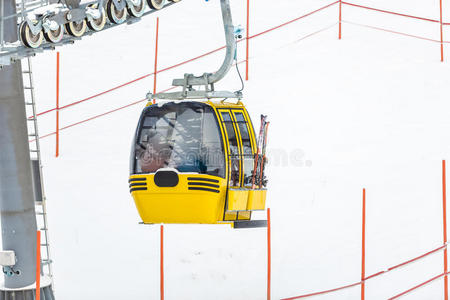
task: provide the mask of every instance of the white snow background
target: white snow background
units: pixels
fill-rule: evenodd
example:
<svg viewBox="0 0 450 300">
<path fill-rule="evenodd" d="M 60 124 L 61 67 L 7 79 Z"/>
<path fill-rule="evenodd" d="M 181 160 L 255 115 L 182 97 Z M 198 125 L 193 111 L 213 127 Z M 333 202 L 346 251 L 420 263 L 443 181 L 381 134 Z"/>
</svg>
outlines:
<svg viewBox="0 0 450 300">
<path fill-rule="evenodd" d="M 307 39 L 302 37 L 338 22 L 337 5 L 251 41 L 250 79 L 245 86 L 245 102 L 257 127 L 260 113 L 268 114 L 271 122 L 269 133 L 270 156 L 268 205 L 272 213 L 272 298 L 277 299 L 360 281 L 361 249 L 361 209 L 362 187 L 367 188 L 367 233 L 366 274 L 371 274 L 440 246 L 442 241 L 441 159 L 450 159 L 450 62 L 439 62 L 439 44 L 343 23 L 343 40 L 337 40 L 337 25 Z M 54 158 L 55 138 L 42 139 L 44 175 L 48 204 L 51 249 L 53 254 L 56 295 L 58 299 L 159 299 L 159 226 L 138 225 L 140 220 L 128 190 L 129 158 L 130 146 L 142 103 L 61 132 L 61 157 Z M 185 0 L 135 24 L 105 31 L 59 49 L 61 56 L 61 105 L 65 105 L 152 72 L 154 59 L 155 17 L 160 16 L 160 39 L 159 68 L 164 68 L 224 45 L 219 1 Z M 189 225 L 165 225 L 165 299 L 266 299 L 266 233 L 264 229 L 234 230 L 227 226 Z M 385 299 L 443 272 L 443 260 L 441 252 L 422 261 L 367 282 L 365 299 Z M 62 127 L 141 99 L 153 88 L 153 76 L 61 112 Z M 257 33 L 330 3 L 322 0 L 251 0 L 251 34 Z M 439 24 L 410 19 L 344 6 L 342 19 L 439 39 Z M 55 107 L 55 73 L 56 51 L 37 55 L 34 63 L 38 110 L 42 111 Z M 437 0 L 358 0 L 359 4 L 439 19 L 439 5 Z M 181 78 L 185 72 L 199 74 L 217 69 L 225 55 L 223 51 L 158 75 L 158 90 L 169 88 L 173 78 Z M 408 295 L 404 299 L 443 299 L 443 279 Z M 246 1 L 232 0 L 234 23 L 245 25 Z M 360 289 L 356 287 L 316 299 L 359 299 Z M 54 113 L 39 118 L 41 135 L 54 131 L 56 117 Z M 236 91 L 241 85 L 233 69 L 219 87 Z M 450 22 L 450 2 L 446 0 L 444 17 Z M 240 43 L 238 55 L 241 60 L 245 55 L 244 43 Z M 447 44 L 446 58 L 450 61 L 450 49 Z"/>
</svg>

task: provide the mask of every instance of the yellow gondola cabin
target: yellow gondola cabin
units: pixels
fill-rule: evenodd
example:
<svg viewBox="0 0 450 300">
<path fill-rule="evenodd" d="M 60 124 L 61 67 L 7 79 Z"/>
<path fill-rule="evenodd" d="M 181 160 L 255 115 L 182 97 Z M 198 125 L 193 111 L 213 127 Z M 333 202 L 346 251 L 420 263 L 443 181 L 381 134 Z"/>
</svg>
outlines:
<svg viewBox="0 0 450 300">
<path fill-rule="evenodd" d="M 147 106 L 143 111 L 137 128 L 131 156 L 129 188 L 141 218 L 145 224 L 160 223 L 190 223 L 207 224 L 230 223 L 237 227 L 259 227 L 265 225 L 264 221 L 251 221 L 252 211 L 264 210 L 266 199 L 266 181 L 263 174 L 264 160 L 259 152 L 256 138 L 252 123 L 245 107 L 240 101 L 236 103 L 201 101 L 167 101 Z"/>
</svg>

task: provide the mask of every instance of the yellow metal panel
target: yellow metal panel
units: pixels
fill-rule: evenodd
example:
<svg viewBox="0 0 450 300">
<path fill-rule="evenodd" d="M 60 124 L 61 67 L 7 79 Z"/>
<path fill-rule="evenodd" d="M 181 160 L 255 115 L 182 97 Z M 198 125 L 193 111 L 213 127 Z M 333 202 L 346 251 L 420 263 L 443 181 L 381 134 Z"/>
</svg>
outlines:
<svg viewBox="0 0 450 300">
<path fill-rule="evenodd" d="M 267 189 L 257 189 L 253 190 L 249 190 L 249 196 L 248 201 L 247 210 L 264 210 L 265 208 Z"/>
<path fill-rule="evenodd" d="M 131 192 L 134 199 L 137 209 L 144 223 L 192 223 L 215 224 L 219 221 L 222 221 L 226 190 L 226 180 L 215 176 L 194 174 L 179 174 L 179 183 L 176 187 L 164 188 L 156 186 L 153 179 L 155 174 L 147 174 L 143 175 L 132 175 L 129 179 L 138 178 L 146 178 L 145 182 L 145 186 L 140 185 L 136 187 L 132 186 L 129 188 L 139 188 Z M 188 183 L 188 178 L 204 178 L 218 180 L 218 188 L 211 188 L 207 186 L 193 185 L 192 184 L 196 180 L 189 180 L 191 186 Z M 212 190 L 196 190 L 188 189 L 192 187 Z M 201 184 L 202 180 L 197 182 Z M 147 190 L 138 190 L 141 188 Z"/>
<path fill-rule="evenodd" d="M 232 221 L 236 220 L 236 218 L 237 212 L 225 212 L 224 222 L 225 221 Z"/>
<path fill-rule="evenodd" d="M 231 211 L 242 211 L 247 209 L 247 203 L 249 194 L 249 190 L 247 189 L 229 189 L 228 194 L 228 210 Z"/>
<path fill-rule="evenodd" d="M 218 109 L 225 108 L 229 108 L 227 109 L 234 108 L 243 108 L 244 106 L 242 102 L 240 101 L 239 101 L 236 103 L 229 102 L 223 101 L 207 101 L 204 103 L 206 103 Z"/>
<path fill-rule="evenodd" d="M 251 212 L 247 211 L 243 211 L 239 212 L 238 216 L 238 220 L 250 220 L 251 218 Z"/>
</svg>

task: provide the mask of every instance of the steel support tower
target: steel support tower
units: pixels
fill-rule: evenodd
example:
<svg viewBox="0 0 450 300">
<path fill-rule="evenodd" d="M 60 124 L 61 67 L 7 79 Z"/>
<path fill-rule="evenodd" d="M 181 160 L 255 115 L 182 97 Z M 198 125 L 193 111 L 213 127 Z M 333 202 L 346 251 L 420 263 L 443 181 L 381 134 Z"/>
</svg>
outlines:
<svg viewBox="0 0 450 300">
<path fill-rule="evenodd" d="M 3 266 L 4 282 L 0 287 L 0 300 L 12 299 L 19 300 L 34 299 L 35 292 L 36 268 L 37 230 L 35 208 L 35 200 L 31 166 L 25 108 L 24 91 L 21 62 L 17 61 L 0 69 L 0 217 L 1 221 L 3 250 L 0 254 Z M 4 38 L 5 42 L 14 42 L 18 40 L 17 31 L 17 18 L 10 18 L 3 21 Z M 41 299 L 54 299 L 51 289 L 51 282 L 43 280 L 41 288 Z M 3 1 L 3 10 L 5 15 L 12 15 L 16 13 L 16 0 Z M 13 260 L 14 265 L 3 263 L 3 259 Z M 8 254 L 5 259 L 4 254 Z"/>
</svg>

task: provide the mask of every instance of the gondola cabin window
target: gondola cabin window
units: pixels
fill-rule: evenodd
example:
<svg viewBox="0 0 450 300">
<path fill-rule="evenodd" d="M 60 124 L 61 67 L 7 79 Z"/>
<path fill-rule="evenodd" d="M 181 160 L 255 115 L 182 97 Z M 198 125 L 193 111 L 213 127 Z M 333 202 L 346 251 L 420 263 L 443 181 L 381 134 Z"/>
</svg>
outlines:
<svg viewBox="0 0 450 300">
<path fill-rule="evenodd" d="M 224 125 L 228 138 L 229 150 L 230 174 L 230 178 L 229 183 L 231 187 L 240 187 L 240 151 L 238 142 L 237 137 L 236 129 L 232 120 L 230 112 L 226 111 L 221 113 L 222 118 Z"/>
<path fill-rule="evenodd" d="M 243 156 L 242 154 L 243 170 L 243 186 L 248 187 L 252 187 L 252 174 L 254 167 L 254 159 L 251 140 L 249 131 L 249 127 L 248 123 L 245 118 L 244 114 L 241 112 L 235 112 L 234 114 L 241 138 L 242 144 L 242 150 Z"/>
<path fill-rule="evenodd" d="M 225 165 L 223 147 L 218 122 L 212 108 L 202 103 L 190 103 L 182 104 L 168 103 L 161 106 L 151 105 L 144 111 L 138 128 L 134 154 L 134 168 L 135 174 L 154 173 L 162 168 L 172 168 L 181 173 L 197 173 L 225 177 Z"/>
</svg>

